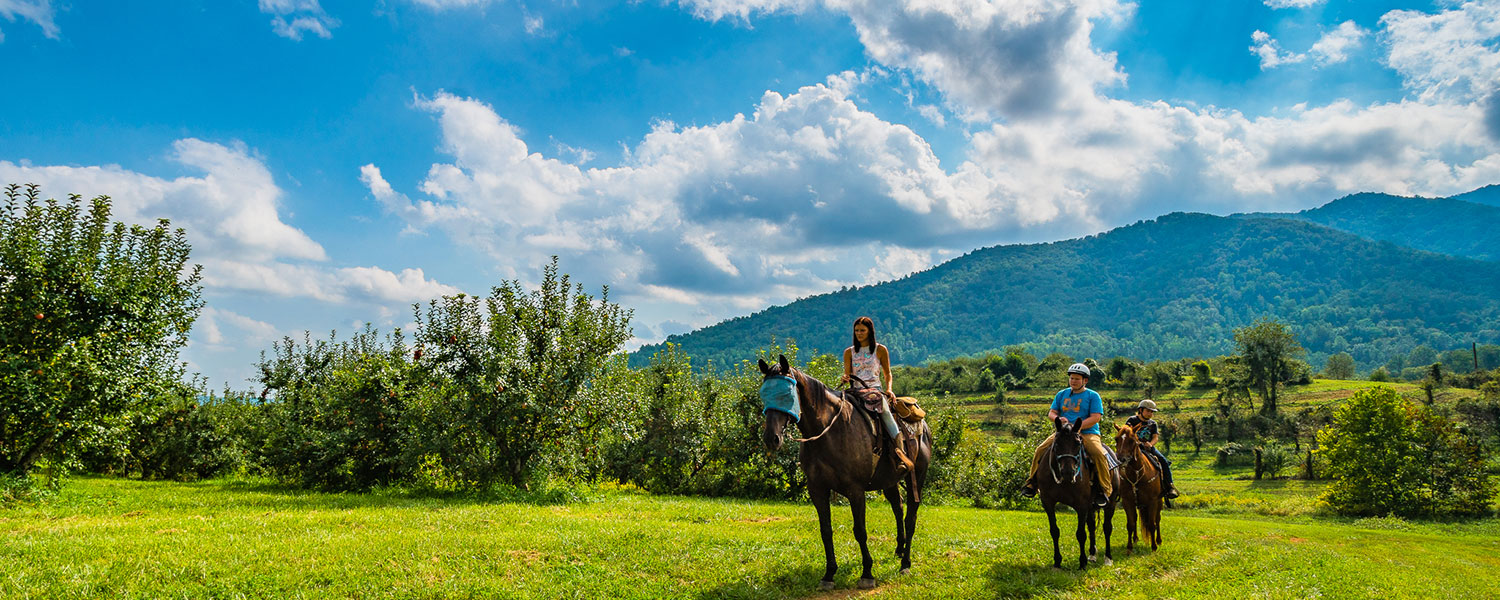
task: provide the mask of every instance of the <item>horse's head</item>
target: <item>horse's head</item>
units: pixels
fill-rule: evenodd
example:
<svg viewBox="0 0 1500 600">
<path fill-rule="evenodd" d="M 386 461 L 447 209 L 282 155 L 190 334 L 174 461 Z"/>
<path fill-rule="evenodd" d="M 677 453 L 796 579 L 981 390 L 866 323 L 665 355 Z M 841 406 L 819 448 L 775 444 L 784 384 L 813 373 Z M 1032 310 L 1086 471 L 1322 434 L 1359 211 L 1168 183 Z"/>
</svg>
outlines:
<svg viewBox="0 0 1500 600">
<path fill-rule="evenodd" d="M 1084 449 L 1081 433 L 1083 417 L 1071 422 L 1061 416 L 1053 422 L 1055 430 L 1052 451 L 1053 458 L 1050 467 L 1055 480 L 1061 484 L 1064 480 L 1076 483 L 1081 473 Z"/>
<path fill-rule="evenodd" d="M 1139 446 L 1139 441 L 1136 436 L 1134 430 L 1129 427 L 1123 426 L 1119 426 L 1115 438 L 1115 450 L 1120 462 L 1122 468 L 1129 465 L 1133 461 Z"/>
<path fill-rule="evenodd" d="M 762 359 L 757 362 L 763 377 L 759 393 L 763 405 L 764 427 L 762 434 L 764 446 L 769 450 L 776 451 L 782 446 L 784 430 L 788 423 L 796 423 L 801 419 L 798 387 L 795 375 L 785 356 L 781 354 L 777 364 L 771 365 Z"/>
</svg>

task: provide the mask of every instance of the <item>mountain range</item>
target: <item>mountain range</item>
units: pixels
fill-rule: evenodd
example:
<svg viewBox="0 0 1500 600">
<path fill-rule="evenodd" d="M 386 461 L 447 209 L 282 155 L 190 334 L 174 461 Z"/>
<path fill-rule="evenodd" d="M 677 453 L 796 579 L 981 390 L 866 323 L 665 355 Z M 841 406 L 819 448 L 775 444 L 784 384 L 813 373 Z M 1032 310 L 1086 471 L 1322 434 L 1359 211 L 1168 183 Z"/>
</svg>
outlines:
<svg viewBox="0 0 1500 600">
<path fill-rule="evenodd" d="M 895 364 L 917 364 L 1019 345 L 1034 353 L 1063 352 L 1075 358 L 1125 356 L 1147 360 L 1219 355 L 1233 352 L 1233 330 L 1264 318 L 1277 319 L 1293 329 L 1315 365 L 1332 353 L 1349 352 L 1365 369 L 1422 344 L 1440 350 L 1500 340 L 1500 185 L 1449 198 L 1410 198 L 1368 193 L 1351 195 L 1300 213 L 1262 213 L 1221 216 L 1178 212 L 1083 238 L 1050 243 L 1006 245 L 983 248 L 897 280 L 821 294 L 668 338 L 699 363 L 736 364 L 775 339 L 794 340 L 803 351 L 840 352 L 848 345 L 853 318 L 865 314 L 875 319 L 878 340 L 889 348 Z M 642 347 L 630 357 L 634 365 L 645 363 L 661 344 Z"/>
</svg>

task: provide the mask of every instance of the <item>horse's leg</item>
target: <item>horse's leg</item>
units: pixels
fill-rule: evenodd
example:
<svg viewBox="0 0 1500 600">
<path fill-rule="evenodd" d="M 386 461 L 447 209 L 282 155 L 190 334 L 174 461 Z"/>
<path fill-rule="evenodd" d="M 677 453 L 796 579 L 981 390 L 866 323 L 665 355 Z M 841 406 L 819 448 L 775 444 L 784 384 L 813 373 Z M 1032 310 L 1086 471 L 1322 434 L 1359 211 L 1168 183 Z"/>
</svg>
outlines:
<svg viewBox="0 0 1500 600">
<path fill-rule="evenodd" d="M 1108 565 L 1112 564 L 1112 559 L 1111 538 L 1113 526 L 1112 521 L 1116 505 L 1115 501 L 1111 501 L 1105 506 L 1103 529 L 1105 540 L 1105 561 L 1101 564 Z"/>
<path fill-rule="evenodd" d="M 831 590 L 834 585 L 833 577 L 837 569 L 832 536 L 831 516 L 830 512 L 831 492 L 827 487 L 816 487 L 809 485 L 809 493 L 819 518 L 820 533 L 825 552 L 826 566 L 825 574 L 820 582 L 820 588 L 824 590 Z"/>
<path fill-rule="evenodd" d="M 1086 508 L 1076 511 L 1077 519 L 1076 537 L 1079 547 L 1079 570 L 1085 569 L 1088 561 L 1088 556 L 1086 552 L 1087 542 L 1093 528 L 1092 516 L 1093 510 L 1091 497 L 1084 495 L 1082 502 Z"/>
<path fill-rule="evenodd" d="M 1162 516 L 1164 499 L 1157 503 L 1155 509 L 1156 513 L 1155 526 L 1155 535 L 1154 539 L 1157 546 L 1159 546 L 1162 542 Z"/>
<path fill-rule="evenodd" d="M 1160 546 L 1161 508 L 1161 499 L 1159 498 L 1148 507 L 1151 513 L 1151 529 L 1149 534 L 1151 537 L 1151 546 L 1154 551 Z"/>
<path fill-rule="evenodd" d="M 1054 547 L 1054 569 L 1061 570 L 1061 557 L 1059 542 L 1060 532 L 1055 513 L 1055 502 L 1048 500 L 1044 500 L 1044 507 L 1049 521 L 1050 531 Z"/>
<path fill-rule="evenodd" d="M 858 584 L 859 589 L 872 589 L 876 584 L 871 572 L 873 559 L 868 548 L 865 518 L 866 514 L 866 497 L 862 489 L 848 495 L 853 521 L 854 535 L 860 547 L 862 558 L 862 574 Z"/>
<path fill-rule="evenodd" d="M 907 539 L 905 530 L 901 495 L 899 485 L 882 491 L 882 493 L 891 506 L 896 521 L 897 541 L 895 551 L 895 555 L 898 559 L 903 557 L 905 548 L 909 545 L 909 539 Z"/>
<path fill-rule="evenodd" d="M 1122 502 L 1122 506 L 1126 516 L 1127 522 L 1127 552 L 1133 553 L 1134 544 L 1137 538 L 1137 522 L 1135 498 L 1133 493 L 1122 492 L 1121 498 Z"/>
<path fill-rule="evenodd" d="M 905 574 L 909 573 L 911 562 L 912 543 L 916 528 L 918 510 L 920 506 L 921 491 L 925 486 L 927 468 L 925 464 L 918 464 L 917 469 L 916 482 L 917 490 L 908 489 L 907 498 L 907 505 L 905 529 L 905 538 L 906 542 L 902 558 L 901 573 Z"/>
</svg>

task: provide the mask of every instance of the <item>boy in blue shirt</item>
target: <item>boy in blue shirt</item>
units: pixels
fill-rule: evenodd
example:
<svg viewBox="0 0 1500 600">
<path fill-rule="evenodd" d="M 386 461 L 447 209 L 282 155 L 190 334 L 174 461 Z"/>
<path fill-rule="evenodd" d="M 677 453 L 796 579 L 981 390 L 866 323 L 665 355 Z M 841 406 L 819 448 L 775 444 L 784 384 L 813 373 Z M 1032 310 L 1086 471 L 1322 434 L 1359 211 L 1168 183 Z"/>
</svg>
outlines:
<svg viewBox="0 0 1500 600">
<path fill-rule="evenodd" d="M 1075 363 L 1068 368 L 1069 387 L 1057 392 L 1048 414 L 1049 423 L 1061 416 L 1071 421 L 1083 418 L 1080 431 L 1084 446 L 1094 464 L 1096 481 L 1093 498 L 1094 505 L 1105 506 L 1112 491 L 1112 483 L 1098 424 L 1102 419 L 1102 399 L 1096 392 L 1086 387 L 1090 373 L 1089 367 L 1081 363 Z M 1034 454 L 1029 478 L 1021 490 L 1024 497 L 1034 497 L 1037 492 L 1035 480 L 1039 467 L 1055 438 L 1055 434 L 1041 443 Z"/>
</svg>

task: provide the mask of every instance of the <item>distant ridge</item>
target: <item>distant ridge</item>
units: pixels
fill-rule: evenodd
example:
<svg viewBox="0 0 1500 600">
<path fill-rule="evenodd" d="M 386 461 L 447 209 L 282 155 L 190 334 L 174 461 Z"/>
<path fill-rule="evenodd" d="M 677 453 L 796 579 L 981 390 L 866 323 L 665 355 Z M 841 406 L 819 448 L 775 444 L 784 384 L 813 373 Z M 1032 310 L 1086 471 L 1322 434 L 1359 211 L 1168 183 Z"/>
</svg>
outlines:
<svg viewBox="0 0 1500 600">
<path fill-rule="evenodd" d="M 723 365 L 750 358 L 773 337 L 796 340 L 801 348 L 836 353 L 848 345 L 848 327 L 857 315 L 875 317 L 880 341 L 890 347 L 895 363 L 914 364 L 1023 345 L 1036 352 L 1061 351 L 1076 358 L 1124 355 L 1144 360 L 1224 354 L 1232 350 L 1232 330 L 1266 316 L 1289 324 L 1317 362 L 1333 352 L 1348 351 L 1366 368 L 1419 345 L 1448 348 L 1500 341 L 1500 263 L 1441 254 L 1351 234 L 1314 221 L 1325 221 L 1382 235 L 1378 221 L 1385 218 L 1418 230 L 1411 216 L 1396 216 L 1404 201 L 1408 213 L 1430 213 L 1433 223 L 1464 227 L 1491 223 L 1483 205 L 1359 194 L 1295 215 L 1241 215 L 1232 218 L 1178 212 L 1085 238 L 1050 243 L 988 247 L 895 281 L 815 296 L 670 338 L 701 365 L 707 360 Z M 1432 248 L 1449 234 L 1441 231 L 1411 237 Z M 652 344 L 632 355 L 638 365 L 662 346 Z M 1493 258 L 1492 248 L 1451 248 Z M 1469 211 L 1445 220 L 1446 211 Z"/>
<path fill-rule="evenodd" d="M 1284 216 L 1317 223 L 1373 239 L 1391 242 L 1423 250 L 1490 261 L 1500 260 L 1500 206 L 1493 206 L 1452 198 L 1401 197 L 1375 193 L 1363 193 L 1345 197 L 1318 208 Z"/>
<path fill-rule="evenodd" d="M 1500 207 L 1500 184 L 1491 184 L 1463 194 L 1452 196 L 1451 199 Z"/>
</svg>

